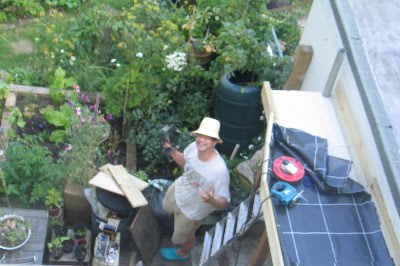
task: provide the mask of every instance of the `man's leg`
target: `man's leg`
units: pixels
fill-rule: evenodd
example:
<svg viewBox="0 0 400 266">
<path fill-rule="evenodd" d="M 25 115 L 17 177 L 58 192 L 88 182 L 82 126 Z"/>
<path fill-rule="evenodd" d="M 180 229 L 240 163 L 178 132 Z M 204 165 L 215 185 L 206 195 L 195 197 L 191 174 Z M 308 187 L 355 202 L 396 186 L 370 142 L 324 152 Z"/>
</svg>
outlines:
<svg viewBox="0 0 400 266">
<path fill-rule="evenodd" d="M 195 237 L 194 235 L 185 243 L 180 245 L 176 252 L 179 256 L 184 257 L 190 256 L 189 255 L 190 251 L 192 250 L 195 245 Z"/>
</svg>

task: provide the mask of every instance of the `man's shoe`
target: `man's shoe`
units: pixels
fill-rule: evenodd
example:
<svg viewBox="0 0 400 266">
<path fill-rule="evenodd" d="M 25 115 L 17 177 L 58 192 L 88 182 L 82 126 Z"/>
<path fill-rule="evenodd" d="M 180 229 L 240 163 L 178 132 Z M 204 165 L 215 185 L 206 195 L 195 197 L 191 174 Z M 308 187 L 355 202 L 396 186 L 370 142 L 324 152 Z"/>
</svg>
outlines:
<svg viewBox="0 0 400 266">
<path fill-rule="evenodd" d="M 190 259 L 191 258 L 190 253 L 187 257 L 183 257 L 179 255 L 176 253 L 177 249 L 178 248 L 161 248 L 160 253 L 161 251 L 161 256 L 165 259 L 171 261 L 185 261 Z"/>
</svg>

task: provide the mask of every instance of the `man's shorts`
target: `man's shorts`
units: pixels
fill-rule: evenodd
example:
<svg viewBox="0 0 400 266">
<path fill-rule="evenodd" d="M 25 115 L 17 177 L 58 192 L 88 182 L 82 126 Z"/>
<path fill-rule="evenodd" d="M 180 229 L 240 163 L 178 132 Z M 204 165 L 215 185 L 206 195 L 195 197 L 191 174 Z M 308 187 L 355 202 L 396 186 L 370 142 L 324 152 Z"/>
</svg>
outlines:
<svg viewBox="0 0 400 266">
<path fill-rule="evenodd" d="M 172 238 L 172 242 L 177 245 L 186 243 L 194 236 L 196 231 L 202 224 L 202 220 L 191 220 L 184 215 L 176 204 L 175 197 L 175 184 L 172 184 L 167 191 L 165 197 L 163 201 L 163 206 L 164 210 L 170 213 L 174 213 L 174 232 Z"/>
</svg>

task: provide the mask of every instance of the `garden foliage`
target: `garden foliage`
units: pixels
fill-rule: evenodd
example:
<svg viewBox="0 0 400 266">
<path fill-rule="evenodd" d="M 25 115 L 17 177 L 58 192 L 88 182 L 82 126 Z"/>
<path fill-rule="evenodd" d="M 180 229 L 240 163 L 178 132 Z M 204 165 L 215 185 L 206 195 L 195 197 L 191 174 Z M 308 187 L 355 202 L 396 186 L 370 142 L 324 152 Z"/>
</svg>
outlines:
<svg viewBox="0 0 400 266">
<path fill-rule="evenodd" d="M 45 11 L 49 17 L 36 32 L 35 53 L 26 68 L 10 70 L 16 83 L 50 87 L 53 100 L 61 103 L 65 98 L 64 89 L 71 89 L 76 82 L 84 92 L 101 92 L 105 99 L 105 110 L 123 121 L 123 140 L 136 143 L 141 167 L 152 177 L 168 163 L 158 139 L 158 131 L 165 124 L 175 124 L 187 138 L 180 143 L 183 148 L 190 139 L 190 131 L 196 128 L 203 117 L 207 115 L 212 116 L 214 92 L 220 77 L 226 72 L 234 74 L 236 70 L 253 72 L 258 79 L 254 82 L 258 84 L 265 80 L 270 81 L 273 87 L 279 89 L 284 83 L 291 69 L 291 59 L 300 36 L 296 20 L 288 13 L 273 14 L 266 9 L 266 0 L 216 0 L 170 1 L 135 0 L 119 11 L 99 1 L 63 0 L 35 1 L 38 9 L 25 6 L 29 10 L 16 9 L 33 16 Z M 47 119 L 64 133 L 58 136 L 52 136 L 53 141 L 73 141 L 77 148 L 84 139 L 83 133 L 70 134 L 70 118 L 62 118 L 66 110 L 49 108 L 46 112 Z M 204 38 L 204 48 L 213 53 L 214 60 L 206 67 L 200 66 L 194 57 L 188 42 L 189 36 Z M 274 29 L 284 48 L 284 57 L 269 54 L 268 46 L 276 51 L 277 47 L 272 35 Z M 21 16 L 7 12 L 8 7 L 24 1 L 18 0 L 2 0 L 0 6 L 5 8 L 6 16 Z M 12 181 L 9 193 L 19 193 L 13 189 L 13 182 L 17 182 L 20 174 L 9 174 Z M 73 157 L 82 158 L 84 151 L 83 147 L 79 154 L 64 156 L 65 161 L 72 162 Z M 36 169 L 26 162 L 27 174 L 32 175 Z M 99 150 L 95 148 L 90 151 L 90 157 L 94 158 L 99 155 Z M 23 146 L 12 146 L 11 152 L 20 153 Z M 91 158 L 84 167 L 94 168 L 94 163 Z M 36 190 L 34 200 L 44 195 Z M 67 11 L 65 16 L 51 8 Z M 47 173 L 40 178 L 54 180 Z M 64 23 L 54 23 L 62 18 Z M 48 160 L 44 153 L 41 160 Z M 56 125 L 57 119 L 64 122 Z M 23 156 L 33 156 L 28 152 Z M 84 180 L 91 174 L 87 173 Z"/>
</svg>

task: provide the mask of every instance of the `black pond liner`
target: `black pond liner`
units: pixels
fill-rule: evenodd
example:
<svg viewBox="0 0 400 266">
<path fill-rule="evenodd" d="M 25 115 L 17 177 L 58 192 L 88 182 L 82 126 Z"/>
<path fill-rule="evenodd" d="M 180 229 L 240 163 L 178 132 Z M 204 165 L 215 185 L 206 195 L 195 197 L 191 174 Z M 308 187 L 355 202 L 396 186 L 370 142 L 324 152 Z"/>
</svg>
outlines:
<svg viewBox="0 0 400 266">
<path fill-rule="evenodd" d="M 275 217 L 285 265 L 394 265 L 387 248 L 381 229 L 375 206 L 369 194 L 365 192 L 362 186 L 348 177 L 352 162 L 327 155 L 327 140 L 296 129 L 285 128 L 275 124 L 273 130 L 273 135 L 271 147 L 271 157 L 269 169 L 268 180 L 270 187 L 278 180 L 273 174 L 272 167 L 273 161 L 281 156 L 290 156 L 295 158 L 305 166 L 306 172 L 302 181 L 292 184 L 298 191 L 304 190 L 303 197 L 294 207 L 287 207 L 273 198 Z"/>
</svg>

